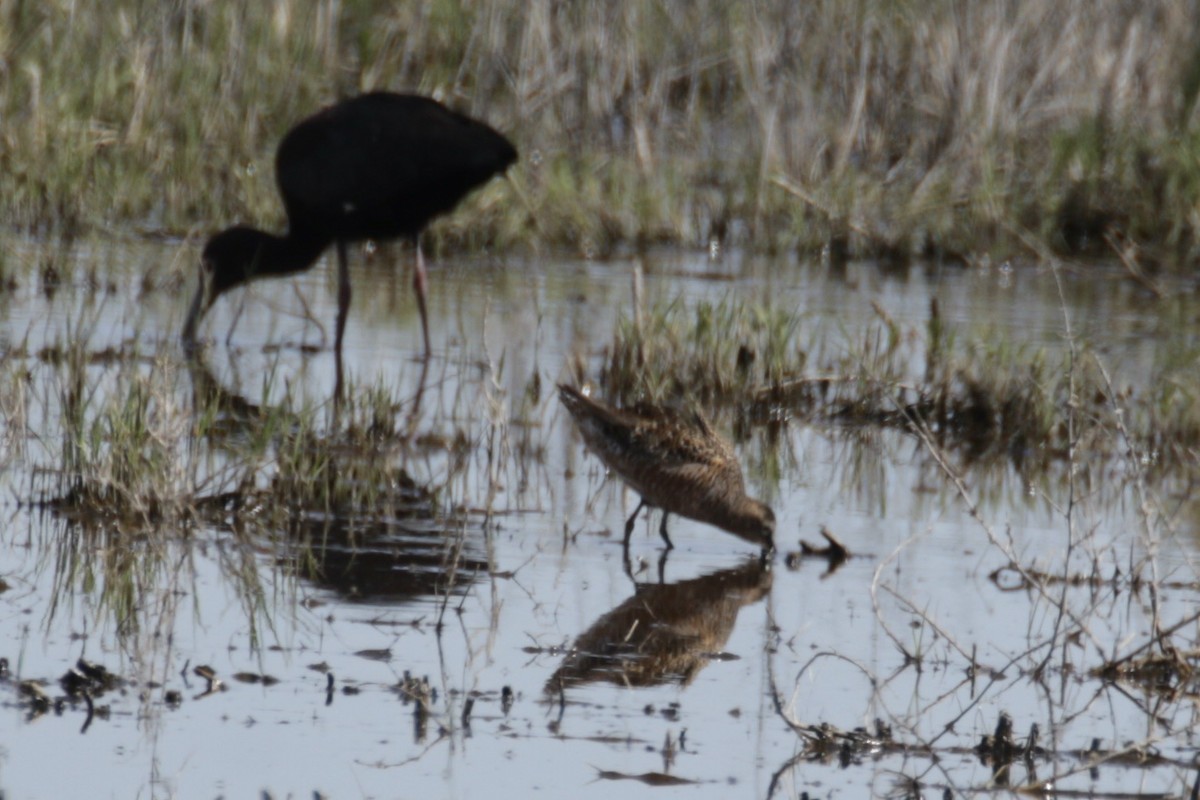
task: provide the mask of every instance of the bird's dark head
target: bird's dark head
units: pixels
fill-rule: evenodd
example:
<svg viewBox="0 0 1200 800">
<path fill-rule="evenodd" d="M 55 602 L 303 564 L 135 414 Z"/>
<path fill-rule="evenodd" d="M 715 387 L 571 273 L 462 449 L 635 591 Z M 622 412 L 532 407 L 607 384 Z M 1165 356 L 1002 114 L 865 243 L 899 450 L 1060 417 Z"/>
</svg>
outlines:
<svg viewBox="0 0 1200 800">
<path fill-rule="evenodd" d="M 200 320 L 219 296 L 226 291 L 250 280 L 256 273 L 265 246 L 273 237 L 261 231 L 245 226 L 234 226 L 212 236 L 206 244 L 202 254 L 200 266 L 200 284 L 191 306 L 182 334 L 183 341 L 188 344 L 194 342 L 196 328 Z"/>
<path fill-rule="evenodd" d="M 248 226 L 234 226 L 216 234 L 209 239 L 202 253 L 201 266 L 211 284 L 210 303 L 227 290 L 251 280 L 258 271 L 259 262 L 265 248 L 275 237 Z"/>
<path fill-rule="evenodd" d="M 775 529 L 775 516 L 773 510 L 766 503 L 747 497 L 738 515 L 737 526 L 734 532 L 742 538 L 760 546 L 765 551 L 774 550 L 773 536 Z"/>
</svg>

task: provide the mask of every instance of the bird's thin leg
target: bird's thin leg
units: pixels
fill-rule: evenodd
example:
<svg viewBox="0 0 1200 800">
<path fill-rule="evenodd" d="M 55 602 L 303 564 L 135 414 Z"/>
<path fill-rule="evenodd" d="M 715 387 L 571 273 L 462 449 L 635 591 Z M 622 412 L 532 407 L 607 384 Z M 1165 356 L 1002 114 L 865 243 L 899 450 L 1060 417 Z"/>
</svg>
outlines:
<svg viewBox="0 0 1200 800">
<path fill-rule="evenodd" d="M 628 519 L 626 523 L 623 543 L 625 548 L 628 548 L 631 536 L 636 520 L 638 514 L 646 505 L 645 499 L 641 499 L 638 505 Z"/>
<path fill-rule="evenodd" d="M 413 241 L 416 253 L 416 266 L 414 272 L 413 284 L 417 299 L 421 321 L 425 347 L 425 358 L 429 359 L 432 354 L 426 303 L 426 294 L 427 278 L 419 236 Z"/>
<path fill-rule="evenodd" d="M 417 390 L 412 400 L 412 405 L 408 415 L 406 425 L 407 431 L 406 442 L 411 442 L 417 431 L 417 424 L 420 419 L 420 413 L 423 395 L 426 385 L 429 367 L 429 359 L 423 359 Z"/>
<path fill-rule="evenodd" d="M 623 548 L 623 555 L 622 557 L 623 569 L 625 573 L 630 579 L 636 587 L 637 583 L 632 567 L 632 563 L 629 552 L 628 543 Z"/>
<path fill-rule="evenodd" d="M 201 269 L 199 284 L 190 307 L 182 332 L 181 337 L 186 354 L 190 356 L 197 352 L 196 331 L 201 317 L 211 304 L 210 294 L 211 290 L 211 277 L 207 270 Z"/>
<path fill-rule="evenodd" d="M 338 310 L 335 348 L 340 354 L 342 346 L 344 331 L 352 295 L 347 252 L 347 246 L 345 240 L 339 240 L 337 244 L 339 275 Z"/>
<path fill-rule="evenodd" d="M 674 545 L 668 535 L 667 530 L 667 520 L 669 515 L 664 509 L 659 531 L 662 538 L 666 544 L 668 550 L 673 549 Z"/>
<path fill-rule="evenodd" d="M 231 323 L 225 341 L 226 348 L 230 346 L 235 329 L 245 308 L 246 297 L 243 293 L 236 309 L 234 318 Z"/>
<path fill-rule="evenodd" d="M 352 295 L 347 254 L 347 246 L 345 240 L 338 240 L 337 245 L 339 272 L 338 310 L 335 345 L 336 376 L 335 400 L 340 401 L 342 397 L 344 384 L 342 348 L 344 331 Z"/>
</svg>

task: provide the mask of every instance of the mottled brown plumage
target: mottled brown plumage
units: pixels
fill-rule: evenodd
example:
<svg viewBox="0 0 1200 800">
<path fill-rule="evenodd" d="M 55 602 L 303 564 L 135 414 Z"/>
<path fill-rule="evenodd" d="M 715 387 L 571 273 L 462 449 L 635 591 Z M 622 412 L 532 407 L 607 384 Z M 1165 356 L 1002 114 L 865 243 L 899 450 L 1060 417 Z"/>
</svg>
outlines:
<svg viewBox="0 0 1200 800">
<path fill-rule="evenodd" d="M 664 510 L 660 533 L 669 548 L 674 547 L 666 531 L 667 515 L 674 513 L 721 528 L 767 550 L 773 549 L 774 514 L 768 506 L 746 495 L 741 468 L 731 445 L 716 433 L 700 413 L 687 414 L 658 406 L 642 405 L 620 410 L 591 398 L 571 386 L 559 385 L 560 400 L 571 414 L 589 448 L 641 496 L 641 502 L 626 523 L 624 543 L 628 544 L 637 515 L 645 504 Z"/>
</svg>

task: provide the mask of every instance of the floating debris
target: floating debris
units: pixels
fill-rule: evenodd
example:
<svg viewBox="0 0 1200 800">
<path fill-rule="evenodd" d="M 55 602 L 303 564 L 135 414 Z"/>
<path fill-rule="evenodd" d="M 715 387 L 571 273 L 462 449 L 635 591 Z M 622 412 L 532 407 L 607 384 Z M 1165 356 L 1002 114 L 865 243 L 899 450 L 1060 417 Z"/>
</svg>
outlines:
<svg viewBox="0 0 1200 800">
<path fill-rule="evenodd" d="M 204 692 L 198 695 L 196 699 L 206 696 L 215 692 L 224 690 L 224 685 L 222 681 L 216 677 L 216 672 L 213 668 L 206 665 L 200 665 L 193 668 L 193 673 L 206 681 L 206 688 Z"/>
<path fill-rule="evenodd" d="M 249 684 L 261 684 L 264 686 L 272 686 L 279 683 L 279 679 L 269 675 L 243 671 L 233 674 L 233 679 L 239 682 Z"/>
<path fill-rule="evenodd" d="M 640 782 L 650 786 L 671 786 L 694 785 L 700 782 L 695 780 L 676 777 L 662 772 L 648 772 L 636 775 L 606 770 L 597 770 L 599 779 L 610 780 L 630 780 Z"/>
<path fill-rule="evenodd" d="M 808 559 L 824 559 L 827 563 L 827 568 L 822 577 L 830 575 L 851 557 L 849 549 L 834 535 L 825 526 L 821 526 L 819 533 L 826 540 L 827 545 L 823 547 L 811 544 L 803 539 L 800 542 L 800 550 L 796 552 L 789 552 L 785 558 L 785 563 L 788 569 L 797 569 L 802 561 Z"/>
<path fill-rule="evenodd" d="M 30 720 L 49 711 L 52 704 L 52 699 L 38 680 L 26 680 L 19 683 L 18 687 L 20 695 L 28 702 Z"/>
</svg>

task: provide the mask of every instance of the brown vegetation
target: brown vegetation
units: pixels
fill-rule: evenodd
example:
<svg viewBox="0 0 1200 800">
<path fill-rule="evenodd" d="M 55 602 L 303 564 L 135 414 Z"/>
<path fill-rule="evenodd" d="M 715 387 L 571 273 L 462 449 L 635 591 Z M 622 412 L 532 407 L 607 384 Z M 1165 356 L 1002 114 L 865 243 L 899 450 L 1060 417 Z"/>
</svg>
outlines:
<svg viewBox="0 0 1200 800">
<path fill-rule="evenodd" d="M 431 94 L 512 134 L 524 158 L 514 178 L 529 207 L 499 185 L 481 194 L 469 220 L 440 225 L 437 237 L 475 245 L 543 241 L 594 254 L 625 244 L 728 242 L 761 249 L 794 247 L 902 258 L 916 252 L 955 259 L 999 247 L 1062 253 L 1120 253 L 1141 269 L 1193 260 L 1200 175 L 1195 154 L 1200 65 L 1197 11 L 1186 4 L 1100 3 L 718 3 L 545 4 L 500 0 L 469 4 L 448 0 L 415 5 L 369 2 L 296 13 L 287 3 L 238 5 L 124 0 L 103 6 L 0 5 L 0 119 L 0 203 L 7 218 L 28 229 L 74 231 L 123 223 L 142 229 L 185 233 L 239 221 L 273 225 L 281 216 L 272 185 L 273 148 L 290 124 L 337 98 L 380 87 Z"/>
</svg>

